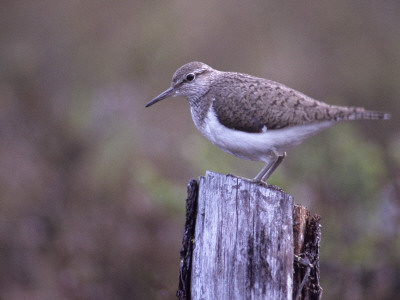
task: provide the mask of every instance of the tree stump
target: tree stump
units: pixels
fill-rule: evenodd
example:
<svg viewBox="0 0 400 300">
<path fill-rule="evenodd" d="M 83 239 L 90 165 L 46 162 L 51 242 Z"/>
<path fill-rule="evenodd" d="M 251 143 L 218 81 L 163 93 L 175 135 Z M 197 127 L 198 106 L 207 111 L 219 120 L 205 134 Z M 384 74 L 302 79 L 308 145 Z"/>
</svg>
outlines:
<svg viewBox="0 0 400 300">
<path fill-rule="evenodd" d="M 217 174 L 207 171 L 206 176 L 200 177 L 199 186 L 195 180 L 191 180 L 188 185 L 187 216 L 181 252 L 181 260 L 179 284 L 177 295 L 179 299 L 293 299 L 320 299 L 307 297 L 315 294 L 294 290 L 300 288 L 306 287 L 308 291 L 317 291 L 312 287 L 319 287 L 319 268 L 316 273 L 314 262 L 318 266 L 319 235 L 313 244 L 307 234 L 311 232 L 307 229 L 310 223 L 306 217 L 298 218 L 297 214 L 304 211 L 298 208 L 294 209 L 292 196 L 273 186 L 255 182 L 230 175 Z M 317 246 L 317 261 L 314 256 L 306 255 L 302 251 L 309 251 L 313 246 Z M 315 280 L 309 285 L 310 272 Z M 308 247 L 302 246 L 308 240 Z"/>
</svg>

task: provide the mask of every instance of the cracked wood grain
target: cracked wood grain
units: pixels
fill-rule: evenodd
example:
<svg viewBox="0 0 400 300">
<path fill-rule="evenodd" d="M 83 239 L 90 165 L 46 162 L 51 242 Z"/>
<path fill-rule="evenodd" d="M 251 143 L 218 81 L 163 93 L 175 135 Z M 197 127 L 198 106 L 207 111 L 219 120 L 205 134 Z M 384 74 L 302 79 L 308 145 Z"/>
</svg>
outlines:
<svg viewBox="0 0 400 300">
<path fill-rule="evenodd" d="M 193 299 L 291 299 L 293 282 L 293 200 L 291 196 L 272 186 L 254 183 L 238 177 L 207 172 L 205 177 L 200 177 L 192 266 L 191 293 Z"/>
</svg>

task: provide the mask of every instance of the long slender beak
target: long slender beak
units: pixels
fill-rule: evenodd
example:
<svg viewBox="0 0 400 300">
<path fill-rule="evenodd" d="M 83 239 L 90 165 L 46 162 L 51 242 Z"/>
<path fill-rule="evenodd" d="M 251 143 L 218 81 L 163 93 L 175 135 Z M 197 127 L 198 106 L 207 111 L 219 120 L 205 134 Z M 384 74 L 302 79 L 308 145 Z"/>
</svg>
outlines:
<svg viewBox="0 0 400 300">
<path fill-rule="evenodd" d="M 147 102 L 146 107 L 148 107 L 164 99 L 174 95 L 174 91 L 173 87 L 171 87 L 166 90 L 153 99 L 148 103 Z"/>
</svg>

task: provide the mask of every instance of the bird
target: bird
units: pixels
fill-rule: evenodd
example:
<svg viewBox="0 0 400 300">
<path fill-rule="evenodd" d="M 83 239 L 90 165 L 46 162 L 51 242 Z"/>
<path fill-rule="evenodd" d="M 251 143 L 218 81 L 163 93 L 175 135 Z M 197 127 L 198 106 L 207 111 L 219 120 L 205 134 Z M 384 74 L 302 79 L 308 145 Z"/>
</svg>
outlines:
<svg viewBox="0 0 400 300">
<path fill-rule="evenodd" d="M 343 121 L 364 119 L 375 120 L 381 119 L 386 120 L 390 118 L 390 114 L 385 112 L 367 110 L 361 107 L 352 107 L 332 105 L 314 99 L 302 93 L 283 84 L 270 80 L 236 72 L 225 72 L 214 69 L 205 63 L 194 61 L 186 64 L 177 69 L 173 76 L 170 87 L 147 103 L 146 108 L 168 97 L 183 96 L 188 100 L 193 121 L 198 130 L 209 140 L 221 150 L 239 158 L 254 161 L 259 161 L 265 164 L 261 171 L 251 180 L 255 182 L 266 182 L 271 175 L 285 158 L 288 150 L 320 131 Z"/>
</svg>

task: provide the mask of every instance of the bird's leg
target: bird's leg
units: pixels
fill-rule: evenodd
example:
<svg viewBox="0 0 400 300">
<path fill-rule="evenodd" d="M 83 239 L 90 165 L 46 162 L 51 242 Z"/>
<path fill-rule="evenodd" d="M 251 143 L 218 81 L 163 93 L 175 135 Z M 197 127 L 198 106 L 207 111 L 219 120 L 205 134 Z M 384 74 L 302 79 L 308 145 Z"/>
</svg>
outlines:
<svg viewBox="0 0 400 300">
<path fill-rule="evenodd" d="M 272 150 L 270 151 L 269 151 L 268 155 L 270 158 L 269 160 L 261 170 L 256 176 L 253 180 L 253 181 L 257 182 L 261 182 L 262 180 L 268 172 L 276 163 L 279 158 L 279 155 L 276 151 Z"/>
<path fill-rule="evenodd" d="M 275 164 L 276 160 L 272 160 L 268 162 L 256 176 L 253 180 L 253 181 L 258 182 L 262 181 L 263 178 L 270 168 Z"/>
<path fill-rule="evenodd" d="M 263 168 L 257 175 L 253 180 L 257 182 L 264 181 L 266 181 L 272 174 L 279 165 L 282 162 L 286 155 L 286 151 L 282 156 L 278 155 L 274 150 L 270 153 L 272 154 L 272 158 Z"/>
<path fill-rule="evenodd" d="M 266 182 L 266 181 L 272 174 L 284 159 L 286 156 L 286 152 L 284 152 L 283 155 L 279 156 L 278 157 L 277 159 L 270 169 L 268 169 L 268 170 L 262 178 L 262 180 Z"/>
</svg>

